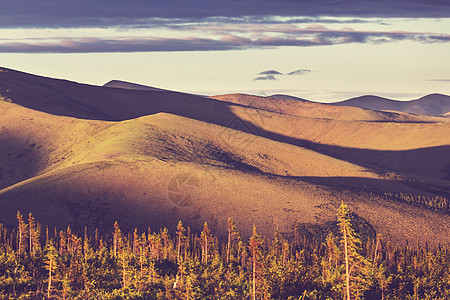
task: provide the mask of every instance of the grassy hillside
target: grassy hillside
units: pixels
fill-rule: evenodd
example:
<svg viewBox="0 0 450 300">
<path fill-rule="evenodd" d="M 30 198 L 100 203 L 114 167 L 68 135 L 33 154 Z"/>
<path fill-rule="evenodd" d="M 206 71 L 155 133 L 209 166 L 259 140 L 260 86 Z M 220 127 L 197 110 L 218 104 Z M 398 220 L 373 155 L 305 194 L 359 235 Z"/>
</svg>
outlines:
<svg viewBox="0 0 450 300">
<path fill-rule="evenodd" d="M 9 163 L 3 161 L 2 170 L 5 166 L 14 166 L 19 170 L 24 170 L 16 180 L 21 182 L 6 187 L 10 182 L 3 181 L 4 189 L 0 191 L 0 220 L 9 225 L 13 224 L 16 210 L 24 212 L 32 211 L 43 223 L 60 228 L 68 224 L 81 229 L 85 224 L 107 229 L 116 219 L 126 228 L 149 226 L 157 228 L 164 226 L 174 229 L 179 219 L 198 230 L 206 220 L 213 229 L 222 227 L 230 216 L 236 219 L 243 228 L 250 228 L 254 222 L 263 233 L 270 234 L 277 226 L 282 232 L 291 233 L 294 226 L 304 224 L 324 225 L 334 217 L 334 213 L 341 200 L 348 202 L 358 215 L 368 221 L 377 230 L 401 240 L 414 240 L 418 232 L 428 240 L 447 242 L 450 217 L 445 214 L 405 204 L 383 196 L 382 192 L 435 195 L 424 189 L 425 185 L 411 186 L 406 179 L 396 178 L 313 150 L 170 114 L 160 114 L 119 122 L 92 121 L 48 115 L 8 103 L 2 103 L 0 107 L 6 118 L 2 118 L 2 136 L 22 142 L 1 151 L 8 153 L 20 153 L 26 149 L 26 154 Z M 433 222 L 438 217 L 441 223 Z M 14 126 L 21 128 L 13 131 Z"/>
<path fill-rule="evenodd" d="M 450 180 L 450 124 L 447 119 L 333 106 L 289 99 L 280 101 L 269 98 L 244 95 L 225 95 L 212 99 L 167 91 L 140 91 L 82 85 L 8 70 L 0 73 L 0 116 L 0 222 L 13 227 L 15 211 L 31 212 L 45 224 L 61 228 L 68 224 L 81 229 L 87 224 L 101 228 L 109 228 L 116 219 L 126 228 L 150 226 L 175 228 L 178 219 L 198 230 L 206 220 L 213 229 L 224 228 L 228 216 L 236 219 L 242 228 L 251 229 L 254 222 L 265 235 L 271 235 L 275 227 L 285 234 L 292 234 L 294 227 L 326 226 L 333 217 L 337 207 L 343 199 L 359 217 L 370 223 L 373 228 L 401 242 L 406 240 L 415 241 L 419 235 L 428 243 L 449 242 L 450 218 L 448 205 Z"/>
</svg>

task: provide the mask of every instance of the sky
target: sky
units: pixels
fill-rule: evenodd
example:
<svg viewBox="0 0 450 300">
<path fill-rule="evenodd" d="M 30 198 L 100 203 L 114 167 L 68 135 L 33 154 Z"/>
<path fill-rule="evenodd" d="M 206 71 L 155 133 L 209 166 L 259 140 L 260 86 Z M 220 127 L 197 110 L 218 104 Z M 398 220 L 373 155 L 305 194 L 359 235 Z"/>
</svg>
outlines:
<svg viewBox="0 0 450 300">
<path fill-rule="evenodd" d="M 76 1 L 56 0 L 0 0 L 0 66 L 40 75 L 71 80 L 83 83 L 102 85 L 111 80 L 122 80 L 172 90 L 209 95 L 240 92 L 258 95 L 288 94 L 316 101 L 331 102 L 367 94 L 373 94 L 399 100 L 410 100 L 432 93 L 450 94 L 450 0 L 419 0 L 343 0 L 240 0 L 168 0 L 164 1 L 142 0 L 80 0 Z"/>
</svg>

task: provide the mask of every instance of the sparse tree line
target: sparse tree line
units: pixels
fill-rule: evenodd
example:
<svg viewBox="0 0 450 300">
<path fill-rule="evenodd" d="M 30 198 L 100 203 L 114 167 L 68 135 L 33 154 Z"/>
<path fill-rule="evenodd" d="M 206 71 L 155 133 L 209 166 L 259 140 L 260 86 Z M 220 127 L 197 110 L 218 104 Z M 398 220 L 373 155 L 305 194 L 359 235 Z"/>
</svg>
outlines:
<svg viewBox="0 0 450 300">
<path fill-rule="evenodd" d="M 418 195 L 401 193 L 384 193 L 385 198 L 389 199 L 393 198 L 402 202 L 410 204 L 421 207 L 423 207 L 437 211 L 440 211 L 445 213 L 450 214 L 450 200 L 447 198 L 439 195 L 431 197 L 431 196 Z"/>
<path fill-rule="evenodd" d="M 116 222 L 111 235 L 91 234 L 77 235 L 69 227 L 62 231 L 43 232 L 40 225 L 30 213 L 27 219 L 17 212 L 18 228 L 13 230 L 8 230 L 0 225 L 0 299 L 254 299 L 450 299 L 450 248 L 441 246 L 433 249 L 404 246 L 398 247 L 378 236 L 362 242 L 352 227 L 347 206 L 342 204 L 337 213 L 337 233 L 330 232 L 324 239 L 308 238 L 297 235 L 289 241 L 276 231 L 272 238 L 262 238 L 254 226 L 252 235 L 248 240 L 241 237 L 234 221 L 229 218 L 226 239 L 220 242 L 205 224 L 201 233 L 196 234 L 179 222 L 176 232 L 172 237 L 166 228 L 157 231 L 123 233 Z"/>
</svg>

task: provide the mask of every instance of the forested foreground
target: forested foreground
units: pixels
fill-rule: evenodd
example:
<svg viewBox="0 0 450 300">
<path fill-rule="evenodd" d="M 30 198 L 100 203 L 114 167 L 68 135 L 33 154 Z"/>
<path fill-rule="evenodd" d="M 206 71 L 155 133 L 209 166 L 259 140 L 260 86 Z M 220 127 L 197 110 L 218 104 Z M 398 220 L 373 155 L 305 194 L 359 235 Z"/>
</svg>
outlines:
<svg viewBox="0 0 450 300">
<path fill-rule="evenodd" d="M 450 251 L 448 247 L 426 248 L 396 247 L 379 236 L 362 242 L 352 227 L 347 206 L 342 204 L 338 211 L 336 233 L 330 232 L 324 239 L 306 239 L 298 235 L 289 242 L 276 232 L 272 238 L 262 238 L 254 227 L 252 236 L 247 240 L 242 239 L 232 219 L 228 220 L 228 239 L 219 242 L 205 223 L 202 233 L 194 234 L 180 222 L 176 232 L 172 237 L 166 228 L 156 232 L 138 233 L 122 233 L 117 222 L 109 235 L 89 234 L 76 235 L 70 228 L 59 232 L 46 230 L 42 232 L 41 227 L 30 213 L 27 220 L 18 212 L 18 228 L 10 231 L 0 226 L 0 298 L 5 299 L 240 299 L 450 299 Z"/>
</svg>

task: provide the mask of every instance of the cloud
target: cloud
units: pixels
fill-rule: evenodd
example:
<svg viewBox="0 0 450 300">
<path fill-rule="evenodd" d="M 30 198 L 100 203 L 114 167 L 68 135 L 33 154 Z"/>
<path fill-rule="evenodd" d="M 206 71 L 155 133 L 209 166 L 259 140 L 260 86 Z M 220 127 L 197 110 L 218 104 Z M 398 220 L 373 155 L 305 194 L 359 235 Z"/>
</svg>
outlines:
<svg viewBox="0 0 450 300">
<path fill-rule="evenodd" d="M 267 75 L 265 76 L 259 76 L 254 79 L 254 81 L 262 80 L 266 80 L 273 81 L 278 79 L 273 75 Z"/>
<path fill-rule="evenodd" d="M 310 71 L 312 70 L 302 69 L 298 69 L 300 70 L 296 70 L 288 73 L 285 75 L 302 75 L 308 73 L 312 72 Z"/>
<path fill-rule="evenodd" d="M 399 0 L 349 0 L 345 1 L 327 0 L 257 0 L 235 1 L 203 0 L 168 0 L 164 1 L 156 0 L 135 0 L 131 1 L 115 0 L 79 0 L 75 1 L 49 0 L 32 1 L 26 0 L 16 0 L 12 1 L 3 1 L 0 13 L 0 27 L 21 27 L 25 26 L 38 27 L 73 27 L 96 26 L 145 25 L 157 23 L 169 19 L 181 19 L 193 21 L 197 21 L 215 17 L 230 18 L 264 17 L 269 16 L 287 16 L 313 18 L 324 16 L 335 17 L 354 17 L 358 18 L 377 17 L 384 18 L 397 17 L 408 18 L 427 17 L 450 17 L 450 6 L 447 1 Z"/>
<path fill-rule="evenodd" d="M 269 71 L 264 71 L 257 74 L 259 75 L 281 75 L 283 74 L 275 70 L 267 70 Z"/>
<path fill-rule="evenodd" d="M 158 38 L 141 38 L 109 39 L 93 38 L 85 39 L 67 39 L 53 41 L 28 41 L 4 43 L 0 43 L 0 53 L 93 53 L 136 52 L 157 52 L 162 51 L 166 52 L 179 51 L 214 51 L 240 49 L 243 45 L 218 40 L 202 38 L 188 38 L 180 39 Z"/>
<path fill-rule="evenodd" d="M 442 82 L 449 82 L 450 84 L 450 79 L 428 79 L 427 81 Z"/>
<path fill-rule="evenodd" d="M 195 26 L 185 33 L 174 32 L 171 37 L 165 32 L 159 32 L 160 36 L 156 36 L 157 31 L 149 30 L 149 32 L 155 32 L 155 36 L 148 36 L 144 35 L 134 36 L 132 31 L 120 36 L 101 37 L 97 36 L 67 37 L 62 36 L 46 37 L 33 36 L 28 38 L 0 38 L 0 53 L 95 53 L 118 52 L 146 52 L 169 51 L 213 51 L 238 50 L 264 48 L 274 48 L 286 46 L 297 47 L 303 47 L 357 43 L 379 44 L 406 40 L 424 43 L 441 43 L 450 42 L 450 35 L 399 31 L 358 31 L 350 28 L 340 29 L 330 29 L 323 26 L 311 26 L 303 27 L 296 25 L 261 26 L 253 24 L 244 25 L 227 24 L 204 26 L 207 33 L 197 30 Z M 287 74 L 296 75 L 307 74 L 309 70 L 300 69 Z M 275 70 L 263 71 L 270 72 L 258 75 L 280 75 L 281 73 Z M 109 34 L 118 32 L 108 31 Z"/>
<path fill-rule="evenodd" d="M 48 0 L 33 1 L 25 0 L 15 0 L 4 3 L 0 12 L 0 31 L 0 49 L 0 53 L 75 53 L 120 52 L 185 51 L 218 51 L 286 47 L 304 47 L 358 43 L 379 44 L 406 40 L 424 43 L 443 43 L 450 42 L 450 35 L 426 32 L 387 31 L 385 26 L 380 25 L 385 18 L 396 16 L 407 17 L 420 16 L 425 17 L 450 16 L 450 6 L 441 1 L 398 0 L 390 1 L 349 0 L 345 1 L 333 0 L 255 0 L 239 1 L 193 0 L 188 2 L 184 0 L 169 0 L 165 1 L 145 0 L 122 1 L 116 0 L 80 0 L 76 1 Z M 366 29 L 372 24 L 358 25 L 361 23 L 372 23 L 378 31 Z M 9 33 L 10 38 L 3 34 L 17 30 L 18 35 Z M 338 30 L 334 24 L 346 24 Z M 73 37 L 76 31 L 80 32 L 80 37 Z M 396 20 L 398 27 L 403 23 Z M 305 74 L 301 72 L 292 75 Z M 379 17 L 380 19 L 366 17 Z"/>
<path fill-rule="evenodd" d="M 290 72 L 284 74 L 278 71 L 274 70 L 269 70 L 258 73 L 258 75 L 265 75 L 263 76 L 259 76 L 254 79 L 254 81 L 259 80 L 278 80 L 277 76 L 281 76 L 285 75 L 287 76 L 298 75 L 302 75 L 311 72 L 311 70 L 303 69 L 300 69 Z"/>
</svg>

